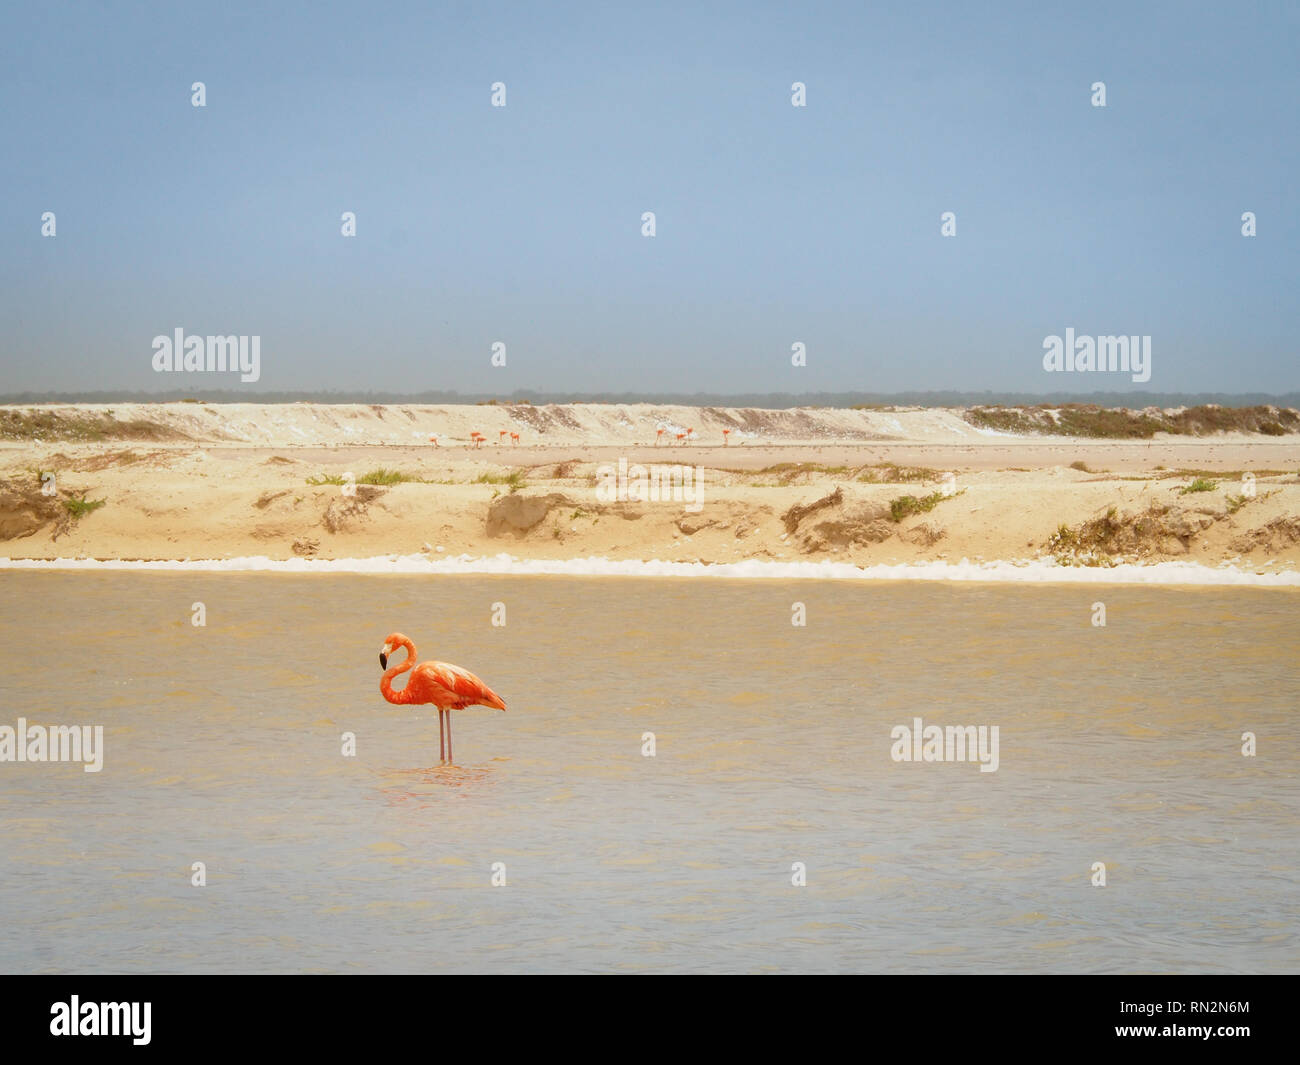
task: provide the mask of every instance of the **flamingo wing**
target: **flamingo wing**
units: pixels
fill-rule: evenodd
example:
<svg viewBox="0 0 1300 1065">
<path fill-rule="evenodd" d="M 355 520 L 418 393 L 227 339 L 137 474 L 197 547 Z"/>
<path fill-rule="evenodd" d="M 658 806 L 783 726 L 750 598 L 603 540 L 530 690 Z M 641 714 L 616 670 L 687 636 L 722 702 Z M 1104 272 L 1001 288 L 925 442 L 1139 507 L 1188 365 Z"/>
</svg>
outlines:
<svg viewBox="0 0 1300 1065">
<path fill-rule="evenodd" d="M 453 664 L 437 661 L 428 661 L 418 666 L 412 679 L 427 689 L 432 697 L 430 700 L 445 708 L 461 709 L 471 705 L 482 705 L 505 710 L 505 703 L 487 685 L 471 672 Z"/>
</svg>

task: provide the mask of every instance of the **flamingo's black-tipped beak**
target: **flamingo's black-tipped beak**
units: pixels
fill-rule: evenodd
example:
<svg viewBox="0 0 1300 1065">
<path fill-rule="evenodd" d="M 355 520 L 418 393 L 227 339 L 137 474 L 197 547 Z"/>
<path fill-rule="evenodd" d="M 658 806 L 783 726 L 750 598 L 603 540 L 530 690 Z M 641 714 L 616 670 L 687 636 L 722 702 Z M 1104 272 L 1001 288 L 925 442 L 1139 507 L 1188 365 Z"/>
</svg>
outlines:
<svg viewBox="0 0 1300 1065">
<path fill-rule="evenodd" d="M 382 652 L 379 655 L 379 660 L 381 664 L 381 668 L 386 668 L 387 662 L 387 655 Z"/>
</svg>

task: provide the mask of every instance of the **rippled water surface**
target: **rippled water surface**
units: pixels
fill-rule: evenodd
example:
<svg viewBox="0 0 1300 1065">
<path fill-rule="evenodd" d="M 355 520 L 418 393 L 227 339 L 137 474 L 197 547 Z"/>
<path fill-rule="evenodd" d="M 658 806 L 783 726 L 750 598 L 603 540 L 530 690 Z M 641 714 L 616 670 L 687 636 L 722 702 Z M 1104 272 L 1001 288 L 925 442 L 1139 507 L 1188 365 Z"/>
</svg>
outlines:
<svg viewBox="0 0 1300 1065">
<path fill-rule="evenodd" d="M 0 572 L 0 723 L 104 725 L 104 767 L 0 762 L 0 968 L 6 971 L 1295 971 L 1300 968 L 1300 733 L 1300 595 L 1293 591 L 703 580 Z M 378 647 L 393 629 L 409 634 L 421 652 L 475 670 L 508 701 L 508 713 L 476 708 L 455 714 L 455 767 L 439 767 L 437 713 L 382 701 Z M 925 724 L 999 726 L 999 767 L 892 761 L 890 730 L 919 716 Z M 1090 885 L 1092 863 L 1106 863 L 1107 887 Z M 206 863 L 207 886 L 191 886 L 192 862 Z M 1257 736 L 1257 757 L 1240 753 L 1245 731 Z M 793 603 L 806 604 L 807 626 L 791 625 Z M 343 733 L 356 734 L 356 757 L 341 755 Z M 805 863 L 807 886 L 792 885 L 793 863 Z M 1106 628 L 1090 624 L 1097 601 L 1107 609 Z M 195 602 L 205 606 L 207 626 L 190 624 Z M 499 602 L 507 625 L 490 624 Z"/>
</svg>

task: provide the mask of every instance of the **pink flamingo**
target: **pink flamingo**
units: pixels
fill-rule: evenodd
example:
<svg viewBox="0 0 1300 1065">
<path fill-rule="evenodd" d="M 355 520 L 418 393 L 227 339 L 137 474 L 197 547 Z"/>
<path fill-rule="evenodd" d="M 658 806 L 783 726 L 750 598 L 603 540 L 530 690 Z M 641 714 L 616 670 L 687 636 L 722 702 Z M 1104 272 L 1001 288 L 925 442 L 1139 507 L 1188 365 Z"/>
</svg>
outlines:
<svg viewBox="0 0 1300 1065">
<path fill-rule="evenodd" d="M 665 430 L 661 428 L 656 430 L 656 437 L 655 446 L 659 446 L 660 441 L 665 431 Z"/>
<path fill-rule="evenodd" d="M 676 439 L 680 445 L 685 443 L 686 433 L 676 433 Z"/>
<path fill-rule="evenodd" d="M 729 433 L 731 432 L 731 429 L 723 429 L 722 432 L 724 436 L 724 446 L 727 446 L 729 437 Z"/>
<path fill-rule="evenodd" d="M 471 439 L 474 447 L 479 447 L 485 438 L 482 434 L 477 431 L 471 431 Z"/>
<path fill-rule="evenodd" d="M 499 444 L 503 443 L 504 439 L 506 435 L 509 431 L 504 429 L 499 431 Z"/>
<path fill-rule="evenodd" d="M 510 437 L 512 441 L 512 445 L 517 445 L 520 441 L 520 434 L 517 432 L 511 432 Z"/>
<path fill-rule="evenodd" d="M 435 433 L 431 433 L 428 438 L 430 442 L 434 444 L 435 447 L 439 445 L 438 435 Z"/>
<path fill-rule="evenodd" d="M 444 662 L 429 660 L 414 665 L 417 653 L 413 642 L 401 633 L 392 633 L 387 637 L 379 655 L 381 666 L 385 671 L 381 679 L 380 690 L 386 700 L 394 704 L 435 704 L 439 710 L 440 736 L 440 759 L 450 763 L 452 759 L 451 726 L 450 711 L 478 704 L 505 711 L 505 702 L 476 676 L 463 668 Z M 405 686 L 396 692 L 391 686 L 392 679 L 409 670 L 413 670 Z M 407 656 L 399 663 L 387 666 L 388 656 L 400 647 L 407 649 Z M 443 739 L 445 714 L 445 744 Z"/>
</svg>

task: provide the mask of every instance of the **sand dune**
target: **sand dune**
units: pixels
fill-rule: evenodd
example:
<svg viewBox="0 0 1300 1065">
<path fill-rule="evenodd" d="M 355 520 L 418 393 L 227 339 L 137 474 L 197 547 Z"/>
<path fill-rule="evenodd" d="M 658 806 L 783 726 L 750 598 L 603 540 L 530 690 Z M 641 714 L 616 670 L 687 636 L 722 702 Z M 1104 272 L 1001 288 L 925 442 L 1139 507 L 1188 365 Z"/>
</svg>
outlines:
<svg viewBox="0 0 1300 1065">
<path fill-rule="evenodd" d="M 750 408 L 574 404 L 535 406 L 527 405 L 424 406 L 339 404 L 216 404 L 184 403 L 53 406 L 0 409 L 16 413 L 35 409 L 51 418 L 51 439 L 59 436 L 58 422 L 103 433 L 108 426 L 129 435 L 133 430 L 162 442 L 197 442 L 280 446 L 391 445 L 425 442 L 431 433 L 439 434 L 440 442 L 468 444 L 476 430 L 494 442 L 513 431 L 521 434 L 521 443 L 604 445 L 620 446 L 675 442 L 675 435 L 692 429 L 695 442 L 722 445 L 726 429 L 728 444 L 854 442 L 881 440 L 977 440 L 1004 435 L 966 423 L 958 410 L 922 409 L 891 411 L 815 409 L 769 410 Z"/>
</svg>

